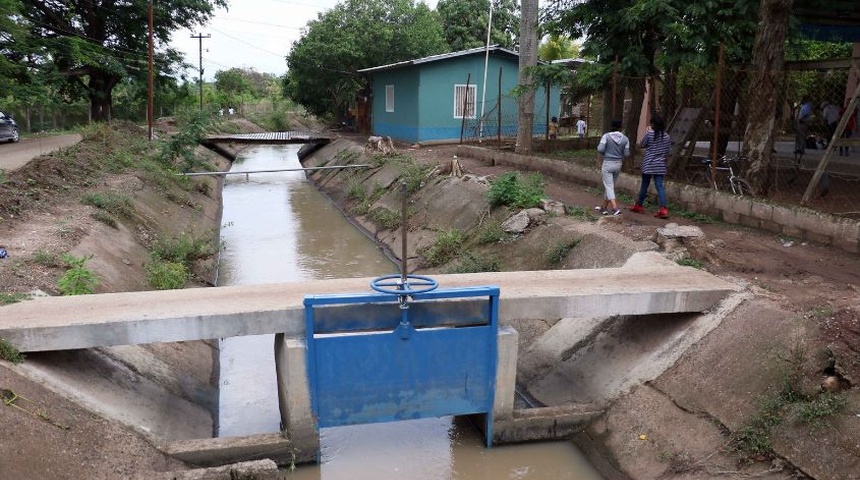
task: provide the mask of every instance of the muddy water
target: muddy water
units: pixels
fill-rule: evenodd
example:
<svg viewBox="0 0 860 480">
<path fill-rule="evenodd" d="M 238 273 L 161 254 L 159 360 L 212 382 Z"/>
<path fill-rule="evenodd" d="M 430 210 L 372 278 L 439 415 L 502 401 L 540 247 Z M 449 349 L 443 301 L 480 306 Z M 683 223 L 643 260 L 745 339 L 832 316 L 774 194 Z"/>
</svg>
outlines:
<svg viewBox="0 0 860 480">
<path fill-rule="evenodd" d="M 397 266 L 388 260 L 377 246 L 346 221 L 340 214 L 306 179 L 302 171 L 226 176 L 222 236 L 225 246 L 218 281 L 219 285 L 235 285 L 345 277 L 361 277 L 397 273 Z M 552 442 L 485 448 L 479 431 L 460 418 L 445 418 L 322 429 L 321 435 L 322 463 L 318 465 L 299 467 L 287 477 L 298 480 L 395 479 L 426 480 L 532 479 L 589 480 L 600 478 L 569 442 Z M 224 339 L 221 343 L 221 367 L 219 437 L 278 432 L 279 425 L 272 335 Z M 248 151 L 233 166 L 232 172 L 300 167 L 294 146 L 261 146 Z"/>
</svg>

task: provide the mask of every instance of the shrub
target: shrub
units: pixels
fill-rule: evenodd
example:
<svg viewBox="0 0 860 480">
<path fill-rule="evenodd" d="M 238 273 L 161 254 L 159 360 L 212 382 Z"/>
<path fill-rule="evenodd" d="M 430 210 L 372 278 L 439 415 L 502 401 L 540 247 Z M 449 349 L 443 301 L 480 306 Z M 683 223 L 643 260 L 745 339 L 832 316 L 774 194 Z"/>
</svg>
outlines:
<svg viewBox="0 0 860 480">
<path fill-rule="evenodd" d="M 178 237 L 170 238 L 158 238 L 153 244 L 150 253 L 153 260 L 166 262 L 181 263 L 190 269 L 193 262 L 198 259 L 207 258 L 215 253 L 216 249 L 212 242 L 204 236 L 194 236 L 190 234 L 182 233 Z"/>
<path fill-rule="evenodd" d="M 528 175 L 525 179 L 521 179 L 517 172 L 508 172 L 491 181 L 488 193 L 488 200 L 491 207 L 502 206 L 510 206 L 518 208 L 529 208 L 538 206 L 541 200 L 545 195 L 545 183 L 541 174 L 535 173 Z"/>
<path fill-rule="evenodd" d="M 68 269 L 58 281 L 57 284 L 59 290 L 62 295 L 75 295 L 92 294 L 95 288 L 98 284 L 98 280 L 95 274 L 91 271 L 85 268 L 85 264 L 93 255 L 78 258 L 66 253 L 62 255 L 63 262 L 67 265 Z"/>
<path fill-rule="evenodd" d="M 501 226 L 501 222 L 490 222 L 481 227 L 475 234 L 475 239 L 477 243 L 482 245 L 487 244 L 501 243 L 511 239 L 512 235 L 504 231 L 504 230 Z"/>
<path fill-rule="evenodd" d="M 118 229 L 118 224 L 115 218 L 108 213 L 100 210 L 95 212 L 91 215 L 94 219 L 111 227 L 115 229 Z"/>
<path fill-rule="evenodd" d="M 447 231 L 439 232 L 433 245 L 426 249 L 422 255 L 427 266 L 438 266 L 444 264 L 456 256 L 457 252 L 464 240 L 462 232 L 456 229 L 452 229 Z"/>
<path fill-rule="evenodd" d="M 153 260 L 147 264 L 147 283 L 152 287 L 158 290 L 179 289 L 184 287 L 189 276 L 188 270 L 184 264 L 176 262 L 162 261 Z"/>
<path fill-rule="evenodd" d="M 457 264 L 448 271 L 448 273 L 467 273 L 490 272 L 496 272 L 500 271 L 499 263 L 496 258 L 472 255 L 472 253 L 466 252 L 459 257 Z"/>
<path fill-rule="evenodd" d="M 397 228 L 401 225 L 402 215 L 399 213 L 394 212 L 383 207 L 378 207 L 370 212 L 369 216 L 371 220 L 378 224 L 381 227 L 385 229 L 392 230 Z"/>
</svg>

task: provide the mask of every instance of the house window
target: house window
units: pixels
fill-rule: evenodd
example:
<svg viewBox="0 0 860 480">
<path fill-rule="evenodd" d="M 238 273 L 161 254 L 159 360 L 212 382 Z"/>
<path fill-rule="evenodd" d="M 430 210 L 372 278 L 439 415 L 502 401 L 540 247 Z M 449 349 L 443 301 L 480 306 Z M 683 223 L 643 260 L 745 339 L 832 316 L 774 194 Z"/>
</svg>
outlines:
<svg viewBox="0 0 860 480">
<path fill-rule="evenodd" d="M 454 100 L 454 118 L 475 118 L 476 114 L 475 111 L 476 85 L 455 85 Z"/>
<path fill-rule="evenodd" d="M 385 112 L 394 112 L 394 85 L 386 85 L 385 94 L 386 92 L 385 101 L 386 101 L 385 108 Z"/>
</svg>

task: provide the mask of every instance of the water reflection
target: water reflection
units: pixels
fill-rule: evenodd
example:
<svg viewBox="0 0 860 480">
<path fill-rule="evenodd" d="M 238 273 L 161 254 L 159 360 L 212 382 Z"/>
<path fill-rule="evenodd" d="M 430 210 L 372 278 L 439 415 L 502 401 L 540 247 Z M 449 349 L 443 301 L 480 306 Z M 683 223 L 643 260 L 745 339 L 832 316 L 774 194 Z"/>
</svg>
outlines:
<svg viewBox="0 0 860 480">
<path fill-rule="evenodd" d="M 398 272 L 397 267 L 384 256 L 379 248 L 355 228 L 306 180 L 302 171 L 227 176 L 223 200 L 224 205 L 222 238 L 225 244 L 218 280 L 219 285 L 235 285 L 350 277 L 370 277 Z M 529 479 L 590 480 L 599 478 L 569 442 L 558 442 L 484 448 L 480 432 L 463 418 L 442 418 L 322 429 L 321 435 L 321 465 L 302 466 L 287 476 L 292 479 L 354 480 L 359 479 L 390 480 L 396 479 L 427 480 Z M 219 436 L 230 436 L 278 432 L 280 419 L 277 402 L 272 335 L 223 339 L 221 343 L 220 401 Z M 233 166 L 233 172 L 300 167 L 294 146 L 261 146 L 248 151 Z"/>
</svg>

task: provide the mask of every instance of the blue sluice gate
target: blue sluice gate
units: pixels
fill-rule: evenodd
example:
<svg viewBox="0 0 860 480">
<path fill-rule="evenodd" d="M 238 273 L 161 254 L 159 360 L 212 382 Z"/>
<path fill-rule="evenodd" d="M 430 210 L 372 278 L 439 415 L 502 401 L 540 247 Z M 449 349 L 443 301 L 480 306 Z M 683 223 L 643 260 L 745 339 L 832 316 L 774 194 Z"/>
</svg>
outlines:
<svg viewBox="0 0 860 480">
<path fill-rule="evenodd" d="M 310 295 L 304 299 L 307 333 L 307 361 L 312 410 L 316 429 L 328 427 L 458 415 L 486 414 L 485 438 L 487 447 L 492 445 L 493 408 L 496 382 L 499 288 L 492 286 L 433 290 L 435 286 L 406 294 L 372 286 L 378 293 L 339 295 Z"/>
</svg>

